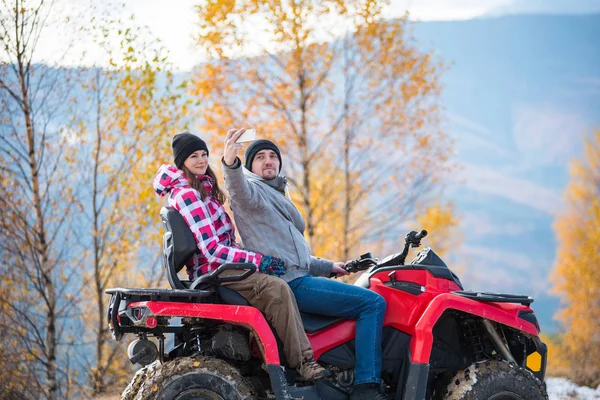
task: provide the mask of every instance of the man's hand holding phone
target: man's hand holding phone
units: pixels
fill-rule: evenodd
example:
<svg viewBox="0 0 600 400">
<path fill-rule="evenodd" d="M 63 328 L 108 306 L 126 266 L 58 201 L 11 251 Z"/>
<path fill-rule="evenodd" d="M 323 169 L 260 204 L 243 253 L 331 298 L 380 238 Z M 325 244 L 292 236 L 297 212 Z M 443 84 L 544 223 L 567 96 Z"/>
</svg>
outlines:
<svg viewBox="0 0 600 400">
<path fill-rule="evenodd" d="M 244 129 L 233 129 L 229 130 L 226 136 L 225 141 L 224 157 L 222 158 L 227 166 L 232 166 L 234 163 L 239 151 L 244 147 L 242 143 L 247 142 L 253 142 L 256 138 L 256 129 Z"/>
</svg>

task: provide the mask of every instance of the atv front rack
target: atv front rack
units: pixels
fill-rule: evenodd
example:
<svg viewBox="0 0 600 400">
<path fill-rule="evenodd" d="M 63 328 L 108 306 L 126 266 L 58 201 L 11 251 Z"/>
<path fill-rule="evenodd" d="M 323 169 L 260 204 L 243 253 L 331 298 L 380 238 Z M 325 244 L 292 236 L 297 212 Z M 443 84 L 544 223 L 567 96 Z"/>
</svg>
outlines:
<svg viewBox="0 0 600 400">
<path fill-rule="evenodd" d="M 534 302 L 533 298 L 529 296 L 509 294 L 489 293 L 484 292 L 466 291 L 455 291 L 450 293 L 474 300 L 484 302 L 511 303 L 518 303 L 527 306 Z"/>
</svg>

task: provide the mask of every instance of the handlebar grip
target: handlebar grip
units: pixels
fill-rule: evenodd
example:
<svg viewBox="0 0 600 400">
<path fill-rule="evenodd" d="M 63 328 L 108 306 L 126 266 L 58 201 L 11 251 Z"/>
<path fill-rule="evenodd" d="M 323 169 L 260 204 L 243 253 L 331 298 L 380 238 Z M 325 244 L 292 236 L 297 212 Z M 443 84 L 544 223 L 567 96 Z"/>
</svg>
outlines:
<svg viewBox="0 0 600 400">
<path fill-rule="evenodd" d="M 346 262 L 343 268 L 348 272 L 350 273 L 355 272 L 356 269 L 358 264 L 357 261 L 358 260 L 353 260 Z"/>
<path fill-rule="evenodd" d="M 415 239 L 419 240 L 427 236 L 428 232 L 425 230 L 421 230 L 420 232 L 415 235 Z"/>
</svg>

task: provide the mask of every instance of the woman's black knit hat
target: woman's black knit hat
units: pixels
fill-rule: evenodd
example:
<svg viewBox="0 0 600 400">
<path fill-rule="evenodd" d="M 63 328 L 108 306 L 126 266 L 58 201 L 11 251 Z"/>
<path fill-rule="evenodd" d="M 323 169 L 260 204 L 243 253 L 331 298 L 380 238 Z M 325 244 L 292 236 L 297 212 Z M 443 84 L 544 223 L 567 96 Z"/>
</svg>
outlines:
<svg viewBox="0 0 600 400">
<path fill-rule="evenodd" d="M 280 162 L 279 169 L 280 173 L 282 166 L 282 159 L 280 151 L 278 147 L 274 143 L 270 141 L 265 139 L 260 139 L 262 140 L 257 140 L 251 143 L 246 150 L 245 155 L 245 168 L 252 172 L 252 163 L 255 156 L 258 152 L 262 150 L 269 149 L 274 151 L 278 157 Z"/>
<path fill-rule="evenodd" d="M 174 136 L 172 142 L 172 146 L 175 166 L 179 169 L 181 169 L 186 159 L 194 152 L 200 150 L 205 150 L 209 154 L 208 148 L 205 142 L 197 136 L 188 132 L 184 132 Z"/>
</svg>

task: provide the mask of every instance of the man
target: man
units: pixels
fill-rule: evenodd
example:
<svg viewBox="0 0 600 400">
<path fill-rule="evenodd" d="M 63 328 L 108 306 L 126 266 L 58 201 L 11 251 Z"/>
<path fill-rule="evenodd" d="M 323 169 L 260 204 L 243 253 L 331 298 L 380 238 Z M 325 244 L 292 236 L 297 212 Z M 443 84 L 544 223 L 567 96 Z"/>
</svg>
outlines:
<svg viewBox="0 0 600 400">
<path fill-rule="evenodd" d="M 284 260 L 287 271 L 279 277 L 288 283 L 294 294 L 300 311 L 356 320 L 356 351 L 355 384 L 351 400 L 388 399 L 380 390 L 381 360 L 381 337 L 383 320 L 385 312 L 385 300 L 379 295 L 363 288 L 323 278 L 335 272 L 338 276 L 347 274 L 341 262 L 333 262 L 312 256 L 303 234 L 305 223 L 301 214 L 286 195 L 286 178 L 281 174 L 282 160 L 279 148 L 269 140 L 257 140 L 247 148 L 244 169 L 237 155 L 242 145 L 236 142 L 246 129 L 229 131 L 225 139 L 225 147 L 223 160 L 226 189 L 229 193 L 231 206 L 239 233 L 246 249 L 276 256 Z"/>
</svg>

